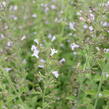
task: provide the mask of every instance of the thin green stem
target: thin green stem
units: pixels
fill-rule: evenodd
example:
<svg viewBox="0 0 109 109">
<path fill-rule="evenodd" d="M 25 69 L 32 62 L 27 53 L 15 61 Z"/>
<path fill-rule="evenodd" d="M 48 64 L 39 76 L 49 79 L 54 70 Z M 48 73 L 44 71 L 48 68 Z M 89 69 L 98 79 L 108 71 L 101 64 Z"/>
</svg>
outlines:
<svg viewBox="0 0 109 109">
<path fill-rule="evenodd" d="M 103 73 L 102 73 L 100 81 L 98 88 L 97 95 L 96 96 L 96 100 L 94 105 L 94 109 L 96 109 L 96 108 L 98 101 L 99 98 L 99 94 L 101 90 L 103 79 Z"/>
<path fill-rule="evenodd" d="M 83 79 L 80 83 L 79 92 L 78 91 L 77 101 L 78 101 L 76 105 L 77 109 L 78 109 L 79 105 L 79 99 L 81 91 L 81 89 L 83 85 Z M 84 64 L 83 71 L 84 72 L 86 68 L 88 60 L 89 60 L 89 58 L 86 53 L 86 63 Z M 81 74 L 81 78 L 84 78 L 84 76 L 85 75 Z M 80 74 L 79 73 L 79 75 L 80 75 Z"/>
</svg>

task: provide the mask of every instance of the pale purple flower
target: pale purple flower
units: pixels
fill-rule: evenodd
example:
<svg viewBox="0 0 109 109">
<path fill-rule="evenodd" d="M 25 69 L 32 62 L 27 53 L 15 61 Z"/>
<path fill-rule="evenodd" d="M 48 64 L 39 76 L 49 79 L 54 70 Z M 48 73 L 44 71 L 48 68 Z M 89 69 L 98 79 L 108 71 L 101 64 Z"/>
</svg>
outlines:
<svg viewBox="0 0 109 109">
<path fill-rule="evenodd" d="M 34 57 L 39 58 L 39 49 L 34 45 L 32 45 L 31 49 L 33 52 L 32 56 L 36 56 Z"/>
<path fill-rule="evenodd" d="M 57 8 L 55 5 L 51 5 L 51 9 L 53 9 L 53 10 Z"/>
<path fill-rule="evenodd" d="M 103 22 L 102 25 L 104 27 L 109 27 L 109 23 L 107 22 Z"/>
<path fill-rule="evenodd" d="M 104 52 L 106 53 L 109 53 L 109 48 L 104 48 Z"/>
<path fill-rule="evenodd" d="M 12 68 L 5 68 L 6 69 L 4 70 L 8 72 L 12 70 Z"/>
<path fill-rule="evenodd" d="M 65 58 L 63 58 L 58 62 L 63 63 L 65 62 Z"/>
<path fill-rule="evenodd" d="M 4 37 L 4 35 L 2 34 L 0 34 L 0 39 L 3 39 Z"/>
<path fill-rule="evenodd" d="M 80 47 L 80 46 L 74 43 L 73 42 L 70 46 L 72 50 L 76 50 L 75 49 Z"/>
<path fill-rule="evenodd" d="M 51 39 L 52 38 L 52 34 L 48 34 L 48 38 Z"/>
<path fill-rule="evenodd" d="M 43 63 L 47 62 L 43 59 L 40 59 L 41 64 L 42 63 Z"/>
<path fill-rule="evenodd" d="M 17 20 L 18 18 L 18 17 L 14 15 L 10 15 L 10 18 L 14 20 Z"/>
<path fill-rule="evenodd" d="M 94 31 L 93 26 L 89 26 L 89 29 L 92 33 L 93 29 Z"/>
<path fill-rule="evenodd" d="M 83 26 L 84 29 L 87 29 L 88 27 L 87 23 L 86 25 L 85 23 Z"/>
<path fill-rule="evenodd" d="M 59 76 L 59 72 L 57 71 L 53 71 L 52 73 L 57 79 Z"/>
</svg>

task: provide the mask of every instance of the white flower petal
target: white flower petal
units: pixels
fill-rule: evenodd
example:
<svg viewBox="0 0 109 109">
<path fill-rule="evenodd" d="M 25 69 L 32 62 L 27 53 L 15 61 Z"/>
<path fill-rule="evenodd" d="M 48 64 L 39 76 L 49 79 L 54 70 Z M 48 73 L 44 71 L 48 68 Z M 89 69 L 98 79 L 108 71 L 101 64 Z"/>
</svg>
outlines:
<svg viewBox="0 0 109 109">
<path fill-rule="evenodd" d="M 59 76 L 59 72 L 57 71 L 53 71 L 52 73 L 57 79 Z"/>
</svg>

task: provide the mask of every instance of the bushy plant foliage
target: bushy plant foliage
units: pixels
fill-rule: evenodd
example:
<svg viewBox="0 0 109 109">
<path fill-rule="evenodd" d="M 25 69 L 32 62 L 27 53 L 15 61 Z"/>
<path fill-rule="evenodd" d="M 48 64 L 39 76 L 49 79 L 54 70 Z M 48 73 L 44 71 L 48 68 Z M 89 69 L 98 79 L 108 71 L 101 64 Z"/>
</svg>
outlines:
<svg viewBox="0 0 109 109">
<path fill-rule="evenodd" d="M 109 109 L 109 1 L 107 0 L 1 0 L 0 3 L 0 109 Z"/>
</svg>

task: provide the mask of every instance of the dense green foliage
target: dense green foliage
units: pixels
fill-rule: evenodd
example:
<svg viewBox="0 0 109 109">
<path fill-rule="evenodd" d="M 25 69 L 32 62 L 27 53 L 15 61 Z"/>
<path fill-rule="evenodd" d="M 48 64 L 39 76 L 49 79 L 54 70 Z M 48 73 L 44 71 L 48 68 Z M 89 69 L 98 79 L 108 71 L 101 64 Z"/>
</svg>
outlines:
<svg viewBox="0 0 109 109">
<path fill-rule="evenodd" d="M 109 109 L 109 1 L 107 0 L 1 0 L 0 3 L 0 109 Z"/>
</svg>

